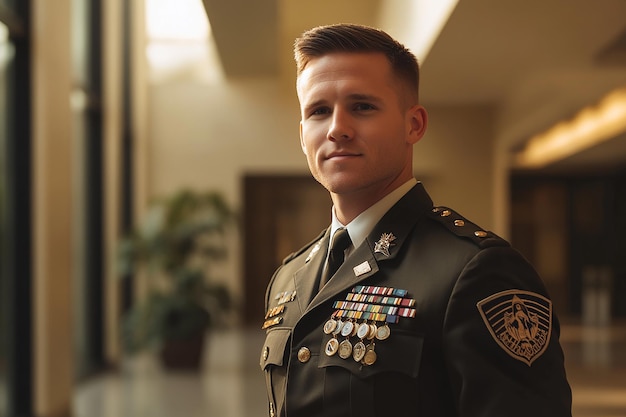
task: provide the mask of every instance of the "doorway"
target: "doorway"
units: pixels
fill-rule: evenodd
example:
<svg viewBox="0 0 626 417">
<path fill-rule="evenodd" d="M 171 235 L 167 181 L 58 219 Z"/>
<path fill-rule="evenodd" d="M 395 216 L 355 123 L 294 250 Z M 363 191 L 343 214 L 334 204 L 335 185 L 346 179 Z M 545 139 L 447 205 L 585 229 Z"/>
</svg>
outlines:
<svg viewBox="0 0 626 417">
<path fill-rule="evenodd" d="M 266 288 L 274 272 L 286 256 L 302 247 L 313 239 L 330 224 L 332 203 L 327 191 L 309 175 L 280 176 L 276 175 L 245 175 L 244 180 L 243 248 L 244 264 L 244 300 L 243 319 L 245 325 L 261 326 L 264 314 L 264 297 Z"/>
<path fill-rule="evenodd" d="M 511 179 L 511 219 L 512 243 L 530 260 L 544 280 L 553 300 L 556 311 L 561 315 L 581 318 L 585 321 L 604 321 L 619 317 L 626 317 L 626 306 L 622 301 L 626 296 L 626 267 L 622 260 L 626 252 L 626 220 L 623 215 L 626 211 L 626 171 L 592 176 L 515 175 Z"/>
</svg>

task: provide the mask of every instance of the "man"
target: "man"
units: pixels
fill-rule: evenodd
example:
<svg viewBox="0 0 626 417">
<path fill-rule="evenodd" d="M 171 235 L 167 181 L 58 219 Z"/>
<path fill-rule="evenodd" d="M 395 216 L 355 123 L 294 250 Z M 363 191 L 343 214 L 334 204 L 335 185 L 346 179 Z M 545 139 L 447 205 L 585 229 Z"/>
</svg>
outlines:
<svg viewBox="0 0 626 417">
<path fill-rule="evenodd" d="M 507 242 L 475 225 L 447 207 L 435 207 L 421 184 L 412 175 L 412 147 L 424 136 L 428 114 L 418 102 L 418 65 L 412 53 L 380 30 L 354 25 L 333 25 L 310 30 L 296 41 L 297 92 L 301 107 L 300 141 L 312 175 L 329 191 L 333 204 L 332 225 L 303 249 L 287 257 L 272 278 L 266 296 L 265 339 L 260 364 L 266 375 L 270 416 L 395 416 L 451 417 L 456 416 L 556 416 L 571 416 L 571 392 L 565 375 L 562 351 L 558 341 L 559 327 L 546 291 L 535 271 Z"/>
</svg>

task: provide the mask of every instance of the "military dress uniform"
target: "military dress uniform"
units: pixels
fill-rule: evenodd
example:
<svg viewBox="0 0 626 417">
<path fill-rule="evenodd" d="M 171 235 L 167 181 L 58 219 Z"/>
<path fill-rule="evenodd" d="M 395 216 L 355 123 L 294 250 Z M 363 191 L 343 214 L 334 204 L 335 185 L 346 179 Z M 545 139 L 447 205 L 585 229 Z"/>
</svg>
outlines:
<svg viewBox="0 0 626 417">
<path fill-rule="evenodd" d="M 389 416 L 460 417 L 489 416 L 552 417 L 571 416 L 571 391 L 566 379 L 563 353 L 558 340 L 559 326 L 543 283 L 528 262 L 504 240 L 479 228 L 448 208 L 436 207 L 419 182 L 393 206 L 376 225 L 365 241 L 353 250 L 330 281 L 318 292 L 317 281 L 325 262 L 329 236 L 328 229 L 304 248 L 285 259 L 272 278 L 266 295 L 265 340 L 261 354 L 260 365 L 266 376 L 270 416 L 306 417 L 311 416 Z"/>
</svg>

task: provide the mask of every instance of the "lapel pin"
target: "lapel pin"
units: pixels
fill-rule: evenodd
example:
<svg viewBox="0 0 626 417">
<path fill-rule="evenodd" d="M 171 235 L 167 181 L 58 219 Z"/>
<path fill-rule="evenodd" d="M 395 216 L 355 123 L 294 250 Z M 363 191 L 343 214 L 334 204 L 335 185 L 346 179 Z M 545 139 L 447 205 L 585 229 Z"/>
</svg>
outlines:
<svg viewBox="0 0 626 417">
<path fill-rule="evenodd" d="M 381 253 L 389 258 L 390 255 L 389 249 L 392 245 L 396 245 L 390 242 L 395 241 L 396 237 L 391 233 L 383 233 L 380 238 L 375 244 L 374 253 Z"/>
</svg>

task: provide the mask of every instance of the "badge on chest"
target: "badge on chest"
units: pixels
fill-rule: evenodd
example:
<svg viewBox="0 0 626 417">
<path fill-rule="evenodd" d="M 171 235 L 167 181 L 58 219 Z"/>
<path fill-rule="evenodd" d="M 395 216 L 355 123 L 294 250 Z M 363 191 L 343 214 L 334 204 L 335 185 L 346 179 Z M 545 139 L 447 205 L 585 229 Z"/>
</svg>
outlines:
<svg viewBox="0 0 626 417">
<path fill-rule="evenodd" d="M 356 286 L 347 295 L 345 300 L 335 302 L 333 306 L 336 309 L 329 320 L 324 325 L 324 333 L 331 336 L 325 346 L 325 355 L 332 356 L 337 354 L 343 359 L 351 358 L 355 361 L 368 366 L 373 365 L 377 359 L 377 355 L 375 351 L 376 341 L 383 341 L 390 337 L 392 331 L 389 324 L 397 324 L 401 317 L 408 318 L 414 318 L 416 313 L 415 306 L 415 299 L 409 297 L 406 290 L 387 287 L 365 286 Z"/>
</svg>

